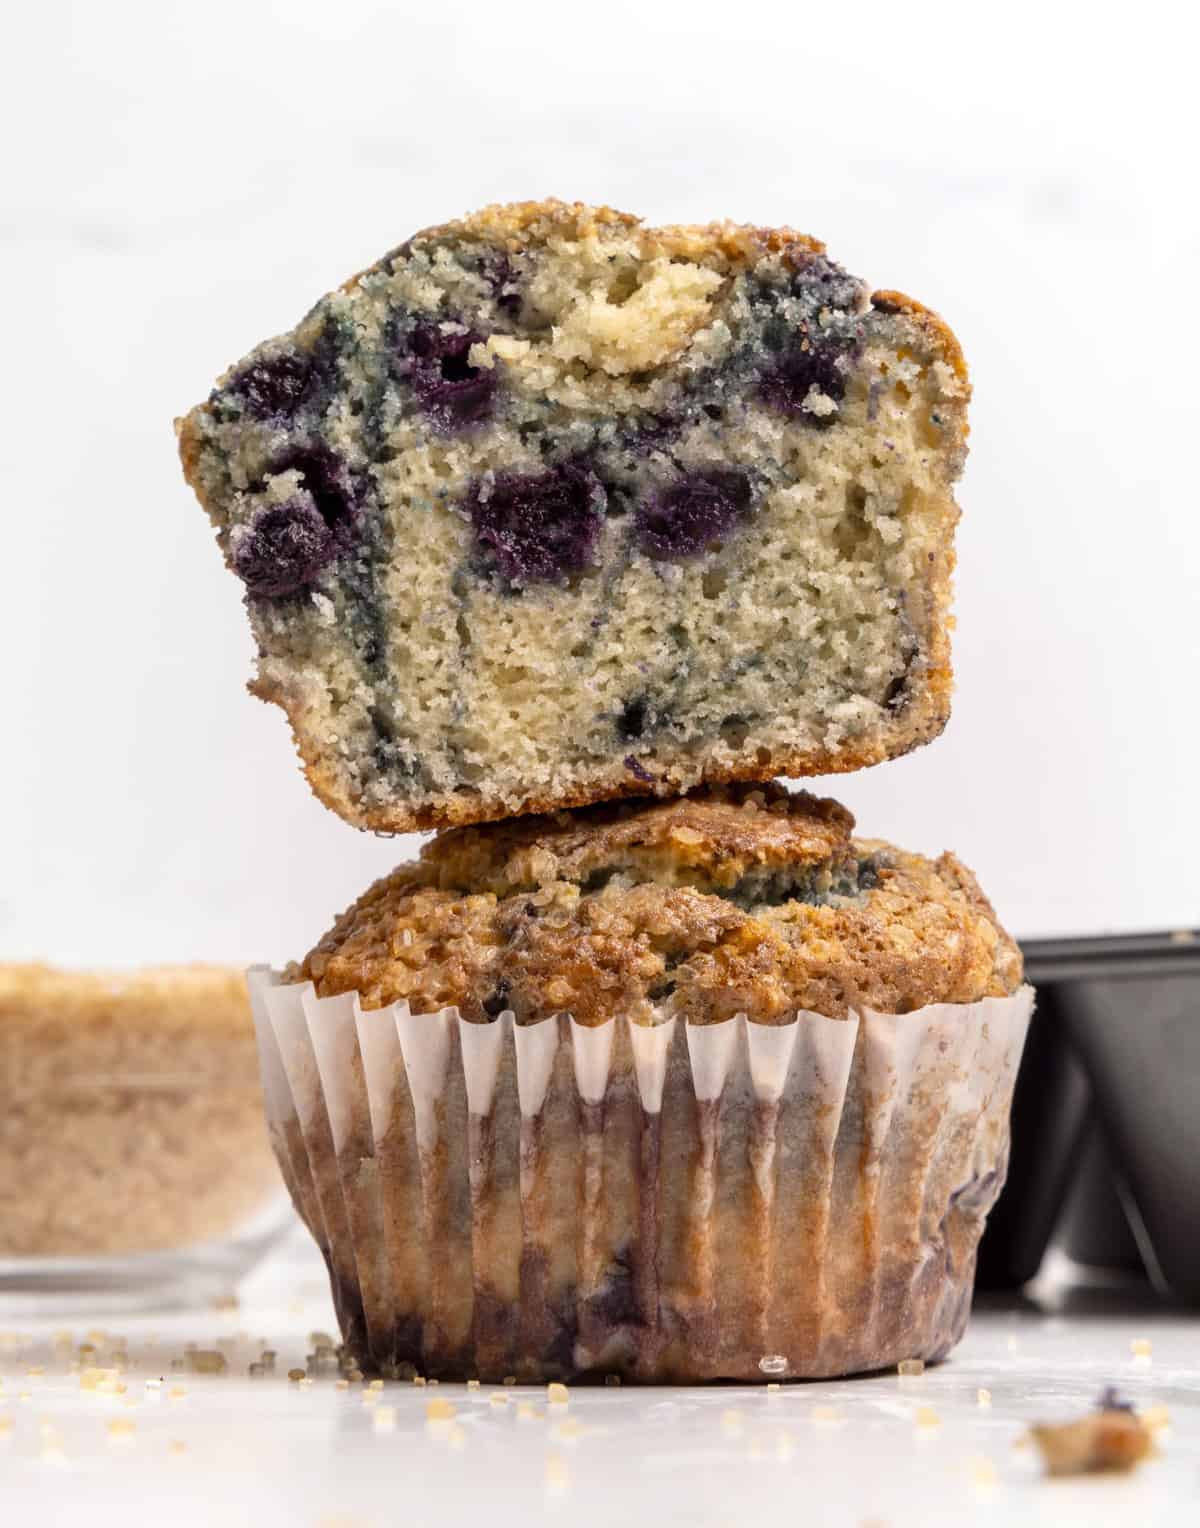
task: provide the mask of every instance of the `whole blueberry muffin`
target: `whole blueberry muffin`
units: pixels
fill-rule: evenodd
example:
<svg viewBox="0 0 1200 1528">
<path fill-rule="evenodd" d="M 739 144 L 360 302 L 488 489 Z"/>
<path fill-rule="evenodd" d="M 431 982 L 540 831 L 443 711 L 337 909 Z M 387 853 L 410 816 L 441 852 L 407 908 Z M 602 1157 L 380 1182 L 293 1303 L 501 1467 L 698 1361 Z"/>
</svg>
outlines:
<svg viewBox="0 0 1200 1528">
<path fill-rule="evenodd" d="M 949 714 L 948 614 L 956 507 L 951 491 L 965 454 L 968 383 L 958 342 L 937 316 L 900 294 L 873 291 L 828 258 L 821 244 L 793 231 L 721 224 L 653 229 L 622 213 L 551 201 L 496 207 L 417 235 L 320 302 L 292 332 L 254 349 L 178 427 L 185 472 L 212 520 L 228 567 L 241 579 L 259 653 L 255 693 L 284 707 L 315 792 L 353 824 L 387 831 L 463 824 L 627 795 L 673 795 L 699 784 L 851 770 L 899 754 L 937 735 Z"/>
<path fill-rule="evenodd" d="M 645 1382 L 825 1377 L 946 1355 L 967 1323 L 977 1241 L 1007 1168 L 1009 1100 L 1031 1003 L 1018 952 L 967 870 L 950 854 L 934 862 L 852 834 L 852 817 L 834 802 L 741 784 L 670 802 L 623 802 L 444 833 L 420 858 L 372 888 L 297 967 L 252 983 L 283 1173 L 327 1258 L 346 1343 L 361 1363 L 387 1373 L 540 1380 L 616 1375 Z"/>
</svg>

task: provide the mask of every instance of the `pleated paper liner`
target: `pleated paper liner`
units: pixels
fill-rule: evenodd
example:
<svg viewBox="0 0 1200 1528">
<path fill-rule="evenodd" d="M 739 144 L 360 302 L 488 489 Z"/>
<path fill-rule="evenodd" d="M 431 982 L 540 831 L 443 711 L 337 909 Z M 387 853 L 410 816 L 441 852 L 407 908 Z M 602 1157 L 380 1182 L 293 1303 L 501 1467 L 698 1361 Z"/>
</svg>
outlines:
<svg viewBox="0 0 1200 1528">
<path fill-rule="evenodd" d="M 454 1009 L 414 1015 L 405 1003 L 363 1012 L 355 993 L 324 999 L 259 967 L 250 974 L 272 1139 L 294 1201 L 325 1255 L 344 1341 L 362 1367 L 386 1374 L 540 1381 L 614 1375 L 645 1382 L 824 1377 L 943 1357 L 961 1337 L 968 1317 L 977 1240 L 1006 1173 L 1010 1100 L 1033 999 L 1032 989 L 967 1005 L 935 1005 L 900 1016 L 865 1011 L 841 1021 L 802 1011 L 789 1024 L 664 1022 L 652 1027 L 621 1020 L 585 1028 L 566 1014 L 521 1027 L 508 1012 L 487 1023 L 466 1023 Z"/>
</svg>

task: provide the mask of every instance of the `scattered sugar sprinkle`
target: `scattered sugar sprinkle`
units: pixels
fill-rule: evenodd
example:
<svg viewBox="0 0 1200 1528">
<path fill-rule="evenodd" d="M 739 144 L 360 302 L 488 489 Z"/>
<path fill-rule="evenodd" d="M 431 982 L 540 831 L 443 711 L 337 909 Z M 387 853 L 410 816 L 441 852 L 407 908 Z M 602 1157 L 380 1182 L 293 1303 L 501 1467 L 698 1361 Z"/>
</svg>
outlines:
<svg viewBox="0 0 1200 1528">
<path fill-rule="evenodd" d="M 766 1387 L 768 1393 L 778 1392 L 781 1390 L 781 1386 L 779 1382 L 769 1382 Z"/>
<path fill-rule="evenodd" d="M 982 1496 L 989 1496 L 994 1493 L 998 1483 L 998 1473 L 994 1463 L 988 1456 L 973 1456 L 968 1462 L 968 1470 L 971 1484 L 974 1491 Z"/>
<path fill-rule="evenodd" d="M 814 1406 L 811 1416 L 813 1423 L 819 1425 L 830 1425 L 842 1422 L 842 1415 L 836 1407 L 822 1405 Z"/>
<path fill-rule="evenodd" d="M 1160 1431 L 1170 1426 L 1171 1419 L 1169 1410 L 1164 1404 L 1147 1408 L 1140 1413 L 1140 1419 L 1145 1427 L 1151 1431 Z"/>
<path fill-rule="evenodd" d="M 412 1382 L 414 1386 L 423 1387 L 427 1384 L 425 1377 L 418 1375 L 414 1375 Z"/>
<path fill-rule="evenodd" d="M 456 1417 L 456 1409 L 450 1401 L 444 1398 L 438 1397 L 429 1400 L 426 1405 L 426 1420 L 432 1422 L 450 1421 Z"/>
<path fill-rule="evenodd" d="M 467 1380 L 467 1391 L 477 1391 L 480 1387 L 480 1381 L 476 1378 Z"/>
<path fill-rule="evenodd" d="M 187 1394 L 186 1388 L 182 1386 L 172 1386 L 168 1392 L 168 1398 L 173 1401 L 184 1398 Z"/>
<path fill-rule="evenodd" d="M 1147 1338 L 1135 1338 L 1130 1343 L 1130 1350 L 1135 1363 L 1148 1364 L 1152 1355 L 1152 1341 Z"/>
<path fill-rule="evenodd" d="M 106 1386 L 117 1383 L 117 1371 L 113 1369 L 90 1366 L 80 1370 L 79 1381 L 80 1389 L 90 1391 L 100 1391 Z"/>
<path fill-rule="evenodd" d="M 384 1380 L 376 1378 L 368 1382 L 367 1386 L 367 1390 L 373 1392 L 378 1392 L 383 1390 L 384 1386 Z"/>
<path fill-rule="evenodd" d="M 194 1348 L 187 1353 L 187 1363 L 192 1373 L 221 1374 L 227 1370 L 227 1361 L 223 1353 L 215 1349 L 202 1349 Z"/>
<path fill-rule="evenodd" d="M 560 1454 L 552 1454 L 547 1456 L 545 1463 L 545 1481 L 548 1491 L 552 1494 L 562 1493 L 568 1489 L 570 1484 L 570 1474 L 566 1459 Z"/>
<path fill-rule="evenodd" d="M 136 1430 L 135 1423 L 129 1418 L 115 1418 L 108 1421 L 107 1426 L 107 1433 L 111 1440 L 125 1441 L 132 1438 Z"/>
<path fill-rule="evenodd" d="M 897 1371 L 900 1377 L 906 1378 L 923 1376 L 925 1369 L 924 1361 L 920 1359 L 906 1359 L 898 1362 Z"/>
<path fill-rule="evenodd" d="M 7 1415 L 0 1415 L 0 1436 L 8 1435 L 12 1430 L 13 1426 L 13 1420 L 11 1416 Z"/>
<path fill-rule="evenodd" d="M 930 1430 L 940 1427 L 941 1419 L 939 1415 L 931 1406 L 919 1406 L 914 1413 L 914 1422 L 919 1429 Z"/>
<path fill-rule="evenodd" d="M 492 1391 L 489 1396 L 489 1402 L 494 1407 L 501 1407 L 506 1406 L 509 1402 L 509 1397 L 499 1391 Z"/>
<path fill-rule="evenodd" d="M 978 1388 L 976 1398 L 978 1407 L 984 1409 L 990 1408 L 992 1403 L 992 1394 L 990 1390 L 984 1387 Z"/>
<path fill-rule="evenodd" d="M 547 1399 L 550 1404 L 559 1405 L 565 1405 L 569 1403 L 569 1393 L 568 1388 L 564 1383 L 552 1382 L 547 1385 Z"/>
<path fill-rule="evenodd" d="M 743 1430 L 743 1417 L 741 1412 L 735 1408 L 728 1408 L 721 1414 L 721 1424 L 723 1431 L 729 1434 L 740 1434 Z"/>
<path fill-rule="evenodd" d="M 395 1407 L 388 1405 L 375 1407 L 373 1418 L 374 1430 L 378 1432 L 392 1431 L 395 1427 L 396 1413 Z"/>
<path fill-rule="evenodd" d="M 536 1420 L 541 1414 L 531 1402 L 523 1401 L 517 1403 L 516 1415 L 519 1420 Z"/>
<path fill-rule="evenodd" d="M 550 1437 L 556 1441 L 573 1441 L 583 1435 L 587 1429 L 577 1419 L 568 1417 L 554 1423 L 550 1430 Z"/>
<path fill-rule="evenodd" d="M 172 1455 L 181 1455 L 187 1452 L 189 1446 L 186 1441 L 178 1439 L 173 1439 L 168 1442 L 168 1453 Z"/>
</svg>

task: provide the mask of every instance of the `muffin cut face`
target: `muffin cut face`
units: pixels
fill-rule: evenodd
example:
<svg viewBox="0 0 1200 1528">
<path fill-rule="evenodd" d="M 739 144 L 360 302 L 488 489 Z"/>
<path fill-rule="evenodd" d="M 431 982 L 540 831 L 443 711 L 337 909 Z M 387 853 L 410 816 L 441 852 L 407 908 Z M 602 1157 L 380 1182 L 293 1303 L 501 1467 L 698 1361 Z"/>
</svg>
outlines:
<svg viewBox="0 0 1200 1528">
<path fill-rule="evenodd" d="M 738 785 L 664 803 L 639 801 L 450 831 L 426 846 L 419 862 L 403 866 L 370 889 L 289 976 L 314 981 L 319 997 L 357 990 L 366 1009 L 405 999 L 415 1013 L 455 1006 L 466 1020 L 482 1023 L 510 1009 L 519 1023 L 536 1023 L 562 1011 L 589 1026 L 623 1015 L 644 1024 L 678 1013 L 692 1023 L 713 1023 L 744 1013 L 759 1023 L 789 1022 L 799 1008 L 840 1019 L 854 1007 L 901 1014 L 937 1002 L 969 1003 L 1015 992 L 1021 981 L 1021 957 L 968 870 L 948 853 L 934 863 L 881 842 L 853 839 L 853 817 L 835 802 L 781 788 Z"/>
<path fill-rule="evenodd" d="M 850 770 L 906 751 L 941 731 L 949 706 L 948 612 L 956 509 L 951 490 L 965 454 L 967 383 L 958 344 L 938 318 L 899 294 L 872 294 L 801 234 L 728 225 L 653 230 L 610 210 L 551 202 L 494 208 L 415 237 L 316 306 L 294 331 L 253 351 L 179 427 L 184 470 L 213 521 L 227 563 L 242 581 L 259 651 L 256 693 L 285 707 L 316 793 L 354 825 L 386 830 L 441 827 L 631 794 L 671 795 L 704 782 Z"/>
</svg>

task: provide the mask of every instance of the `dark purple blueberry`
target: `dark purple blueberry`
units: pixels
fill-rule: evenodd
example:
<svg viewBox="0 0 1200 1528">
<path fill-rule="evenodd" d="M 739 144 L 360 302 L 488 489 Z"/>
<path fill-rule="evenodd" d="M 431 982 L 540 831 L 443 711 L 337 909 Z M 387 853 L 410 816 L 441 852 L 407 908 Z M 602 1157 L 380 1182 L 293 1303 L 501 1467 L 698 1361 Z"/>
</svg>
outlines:
<svg viewBox="0 0 1200 1528">
<path fill-rule="evenodd" d="M 640 781 L 647 784 L 654 783 L 656 777 L 652 774 L 632 755 L 627 755 L 624 760 L 625 768 Z"/>
<path fill-rule="evenodd" d="M 850 348 L 847 344 L 824 336 L 818 331 L 811 330 L 794 336 L 773 366 L 761 379 L 761 392 L 767 403 L 781 413 L 820 425 L 824 418 L 803 409 L 811 388 L 815 386 L 819 391 L 835 401 L 843 399 L 846 384 L 845 365 Z"/>
<path fill-rule="evenodd" d="M 561 581 L 589 566 L 604 515 L 605 491 L 595 476 L 584 467 L 569 463 L 538 474 L 505 473 L 471 483 L 465 502 L 479 548 L 507 581 L 516 586 Z"/>
<path fill-rule="evenodd" d="M 292 350 L 251 362 L 235 374 L 228 385 L 228 392 L 242 398 L 246 414 L 265 422 L 283 423 L 293 418 L 303 406 L 320 401 L 334 373 L 337 361 L 335 328 L 328 322 L 319 334 L 312 351 Z"/>
<path fill-rule="evenodd" d="M 473 331 L 446 333 L 437 325 L 427 324 L 416 327 L 402 343 L 403 352 L 398 368 L 408 379 L 423 411 L 437 429 L 445 432 L 460 431 L 483 421 L 491 414 L 498 378 L 495 371 L 473 366 L 468 359 L 471 347 L 482 342 L 482 336 Z"/>
<path fill-rule="evenodd" d="M 1109 1385 L 1104 1387 L 1096 1403 L 1096 1410 L 1103 1412 L 1119 1411 L 1126 1412 L 1133 1412 L 1134 1408 L 1132 1403 L 1121 1396 L 1115 1386 Z"/>
<path fill-rule="evenodd" d="M 294 353 L 285 353 L 276 357 L 252 363 L 234 376 L 228 390 L 244 399 L 246 413 L 255 418 L 265 420 L 282 420 L 292 417 L 304 400 L 313 380 L 313 370 L 310 356 Z"/>
<path fill-rule="evenodd" d="M 275 598 L 295 593 L 309 585 L 323 568 L 337 555 L 336 537 L 319 511 L 311 493 L 299 492 L 286 500 L 259 510 L 234 545 L 233 568 L 253 596 Z"/>
<path fill-rule="evenodd" d="M 521 311 L 522 299 L 509 256 L 501 252 L 492 255 L 484 263 L 483 272 L 492 290 L 496 306 L 509 317 L 516 318 Z"/>
<path fill-rule="evenodd" d="M 649 716 L 649 705 L 645 696 L 637 696 L 626 701 L 617 719 L 616 728 L 619 736 L 628 741 L 640 738 L 645 733 Z"/>
<path fill-rule="evenodd" d="M 635 532 L 639 547 L 654 559 L 679 559 L 699 555 L 724 538 L 749 512 L 752 500 L 750 478 L 741 470 L 717 467 L 694 471 L 656 493 L 639 505 L 635 515 Z"/>
<path fill-rule="evenodd" d="M 620 443 L 624 449 L 637 456 L 643 456 L 664 450 L 682 431 L 684 420 L 677 416 L 661 416 L 647 415 L 639 418 L 634 422 L 628 423 L 622 433 Z"/>
<path fill-rule="evenodd" d="M 340 549 L 347 543 L 358 517 L 362 495 L 362 486 L 343 458 L 322 442 L 313 440 L 290 447 L 272 461 L 267 470 L 269 475 L 276 476 L 295 469 L 301 474 L 303 487 L 311 498 L 322 519 L 333 535 Z"/>
</svg>

